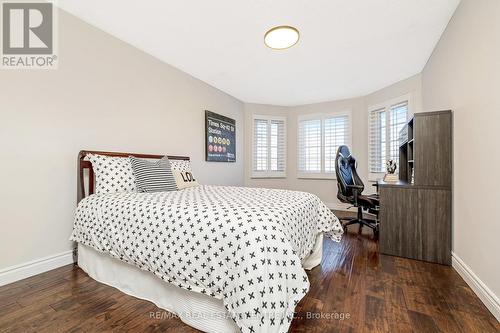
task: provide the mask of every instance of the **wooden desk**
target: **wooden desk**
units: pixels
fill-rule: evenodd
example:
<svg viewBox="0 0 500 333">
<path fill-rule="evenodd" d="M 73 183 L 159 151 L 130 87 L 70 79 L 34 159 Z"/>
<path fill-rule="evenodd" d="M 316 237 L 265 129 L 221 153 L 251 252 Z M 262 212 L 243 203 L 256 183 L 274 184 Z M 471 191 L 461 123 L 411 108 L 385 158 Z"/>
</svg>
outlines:
<svg viewBox="0 0 500 333">
<path fill-rule="evenodd" d="M 386 254 L 449 265 L 451 265 L 452 185 L 452 111 L 436 111 L 438 112 L 418 113 L 408 123 L 408 136 L 401 144 L 399 148 L 399 181 L 395 183 L 378 182 L 378 190 L 380 197 L 380 212 L 379 216 L 380 224 L 380 252 Z M 409 183 L 414 177 L 414 184 Z"/>
<path fill-rule="evenodd" d="M 451 190 L 441 187 L 419 186 L 401 182 L 394 184 L 379 182 L 378 187 L 380 199 L 380 237 L 380 252 L 386 254 L 449 265 L 451 265 Z"/>
</svg>

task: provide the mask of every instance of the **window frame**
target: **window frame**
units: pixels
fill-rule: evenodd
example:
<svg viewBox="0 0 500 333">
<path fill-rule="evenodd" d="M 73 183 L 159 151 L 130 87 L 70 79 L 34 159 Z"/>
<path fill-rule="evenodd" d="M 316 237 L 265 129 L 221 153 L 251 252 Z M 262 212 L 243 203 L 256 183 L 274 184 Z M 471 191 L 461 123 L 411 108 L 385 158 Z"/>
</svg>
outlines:
<svg viewBox="0 0 500 333">
<path fill-rule="evenodd" d="M 371 158 L 370 154 L 371 150 L 371 140 L 370 133 L 372 122 L 370 113 L 383 110 L 385 111 L 385 122 L 386 120 L 385 129 L 386 146 L 385 148 L 386 158 L 389 158 L 390 154 L 390 145 L 391 137 L 390 133 L 391 129 L 390 127 L 391 115 L 391 108 L 398 105 L 407 102 L 407 117 L 406 121 L 409 121 L 413 116 L 413 98 L 412 94 L 407 94 L 391 99 L 384 102 L 372 105 L 368 107 L 368 115 L 367 113 L 368 121 L 368 160 L 368 181 L 376 181 L 383 178 L 386 173 L 385 171 L 381 172 L 372 172 L 370 168 L 371 168 Z M 399 172 L 399 164 L 397 170 Z"/>
<path fill-rule="evenodd" d="M 256 114 L 252 114 L 251 137 L 251 157 L 250 161 L 251 169 L 251 179 L 276 178 L 286 178 L 287 164 L 287 118 L 283 116 L 268 115 Z M 265 120 L 269 122 L 274 120 L 277 121 L 283 121 L 283 140 L 284 144 L 283 149 L 283 159 L 284 171 L 271 171 L 273 170 L 259 171 L 255 170 L 255 164 L 254 166 L 255 156 L 255 124 L 255 120 Z M 270 139 L 270 133 L 268 133 L 267 138 L 268 142 L 267 149 L 268 149 L 267 156 L 267 161 L 268 169 L 270 166 L 270 158 L 271 160 L 270 148 L 271 148 L 269 143 Z"/>
<path fill-rule="evenodd" d="M 309 114 L 302 114 L 297 116 L 297 179 L 315 179 L 334 180 L 336 179 L 336 175 L 335 171 L 331 172 L 325 172 L 325 138 L 324 123 L 326 118 L 340 117 L 347 116 L 348 120 L 348 131 L 349 131 L 346 144 L 350 147 L 352 146 L 352 126 L 353 128 L 352 119 L 352 114 L 351 110 L 345 110 L 341 111 Z M 321 119 L 321 145 L 320 154 L 321 172 L 313 172 L 301 171 L 299 168 L 301 156 L 300 155 L 300 122 L 307 120 Z"/>
</svg>

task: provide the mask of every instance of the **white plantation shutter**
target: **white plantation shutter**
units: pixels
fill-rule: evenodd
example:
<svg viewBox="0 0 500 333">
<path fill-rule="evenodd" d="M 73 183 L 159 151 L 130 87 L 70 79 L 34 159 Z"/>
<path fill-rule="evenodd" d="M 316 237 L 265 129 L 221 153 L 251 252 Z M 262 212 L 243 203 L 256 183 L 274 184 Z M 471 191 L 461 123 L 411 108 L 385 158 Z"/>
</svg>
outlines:
<svg viewBox="0 0 500 333">
<path fill-rule="evenodd" d="M 386 159 L 386 113 L 385 108 L 381 108 L 370 112 L 370 118 L 369 147 L 369 168 L 371 173 L 375 173 L 384 172 Z"/>
<path fill-rule="evenodd" d="M 284 120 L 280 120 L 272 119 L 270 122 L 270 171 L 284 172 L 286 163 L 285 158 L 285 144 L 286 146 L 285 137 L 285 124 Z"/>
<path fill-rule="evenodd" d="M 268 121 L 263 119 L 254 119 L 254 129 L 253 162 L 253 171 L 267 171 L 268 167 L 267 162 L 268 164 Z"/>
<path fill-rule="evenodd" d="M 261 116 L 255 116 L 253 128 L 253 148 L 252 177 L 284 177 L 286 165 L 285 118 Z"/>
<path fill-rule="evenodd" d="M 350 129 L 350 114 L 331 114 L 329 115 L 320 115 L 313 117 L 303 118 L 299 118 L 298 133 L 298 165 L 299 177 L 309 177 L 315 174 L 319 177 L 323 176 L 330 177 L 335 173 L 335 159 L 337 150 L 340 145 L 349 145 L 351 136 Z"/>
<path fill-rule="evenodd" d="M 346 114 L 345 116 L 341 116 L 326 118 L 324 121 L 324 171 L 328 173 L 331 172 L 331 173 L 335 172 L 335 161 L 337 150 L 340 145 L 348 144 L 349 139 L 350 135 L 349 130 L 350 129 L 349 122 L 349 118 Z"/>
<path fill-rule="evenodd" d="M 304 172 L 314 172 L 321 173 L 321 148 L 322 144 L 321 133 L 321 119 L 312 119 L 308 120 L 303 120 L 299 122 L 299 171 Z"/>
</svg>

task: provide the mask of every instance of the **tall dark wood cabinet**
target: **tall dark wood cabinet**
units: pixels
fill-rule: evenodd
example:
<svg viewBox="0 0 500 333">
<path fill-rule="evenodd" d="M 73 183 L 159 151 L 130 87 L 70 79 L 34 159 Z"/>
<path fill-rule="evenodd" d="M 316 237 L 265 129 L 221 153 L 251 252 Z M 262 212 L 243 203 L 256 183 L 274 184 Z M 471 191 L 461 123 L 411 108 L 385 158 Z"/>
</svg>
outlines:
<svg viewBox="0 0 500 333">
<path fill-rule="evenodd" d="M 452 212 L 452 111 L 439 111 L 433 112 L 418 113 L 408 122 L 407 131 L 407 136 L 400 144 L 399 181 L 395 183 L 378 182 L 378 187 L 380 198 L 380 252 L 386 254 L 449 265 L 451 265 L 451 234 Z"/>
</svg>

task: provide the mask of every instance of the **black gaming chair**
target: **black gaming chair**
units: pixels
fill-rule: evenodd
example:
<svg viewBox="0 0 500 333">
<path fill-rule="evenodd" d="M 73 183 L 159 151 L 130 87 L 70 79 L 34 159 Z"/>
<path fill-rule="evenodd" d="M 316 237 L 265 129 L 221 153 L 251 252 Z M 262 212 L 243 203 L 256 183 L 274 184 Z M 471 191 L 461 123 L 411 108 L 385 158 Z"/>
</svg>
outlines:
<svg viewBox="0 0 500 333">
<path fill-rule="evenodd" d="M 357 218 L 341 218 L 340 220 L 344 221 L 343 226 L 345 231 L 348 225 L 360 224 L 359 233 L 361 233 L 363 225 L 372 229 L 376 238 L 378 237 L 378 222 L 379 202 L 378 195 L 371 195 L 367 196 L 363 195 L 364 185 L 356 171 L 356 159 L 351 155 L 348 147 L 343 145 L 338 148 L 336 157 L 335 166 L 338 188 L 337 198 L 342 202 L 351 204 L 357 208 Z M 375 216 L 375 219 L 367 219 L 363 217 L 363 210 Z"/>
</svg>

